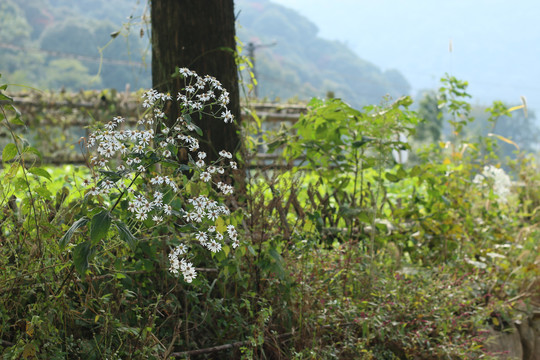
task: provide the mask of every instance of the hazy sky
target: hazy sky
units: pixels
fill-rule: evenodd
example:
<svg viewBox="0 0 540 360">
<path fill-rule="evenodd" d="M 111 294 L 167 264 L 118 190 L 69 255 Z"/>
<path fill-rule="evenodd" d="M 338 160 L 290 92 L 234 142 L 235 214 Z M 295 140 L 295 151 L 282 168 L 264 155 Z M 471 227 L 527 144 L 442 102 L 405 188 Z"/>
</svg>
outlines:
<svg viewBox="0 0 540 360">
<path fill-rule="evenodd" d="M 540 1 L 528 0 L 369 0 L 272 0 L 275 2 L 294 9 L 315 23 L 319 28 L 321 37 L 344 42 L 364 59 L 372 62 L 384 70 L 394 68 L 400 70 L 413 86 L 413 93 L 424 88 L 438 88 L 438 80 L 447 72 L 469 83 L 474 102 L 489 103 L 496 98 L 514 105 L 520 103 L 520 95 L 526 96 L 530 107 L 536 109 L 540 119 L 540 22 L 538 18 L 540 11 Z M 452 52 L 448 52 L 450 40 L 452 44 Z"/>
</svg>

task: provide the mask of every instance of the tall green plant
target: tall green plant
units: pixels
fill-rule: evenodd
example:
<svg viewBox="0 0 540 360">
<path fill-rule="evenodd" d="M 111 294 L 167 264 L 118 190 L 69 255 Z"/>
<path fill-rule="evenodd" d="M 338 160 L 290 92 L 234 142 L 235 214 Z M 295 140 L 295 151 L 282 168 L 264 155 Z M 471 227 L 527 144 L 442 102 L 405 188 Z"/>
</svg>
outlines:
<svg viewBox="0 0 540 360">
<path fill-rule="evenodd" d="M 239 245 L 236 229 L 228 220 L 229 209 L 211 198 L 219 195 L 226 196 L 233 194 L 233 187 L 226 183 L 225 168 L 236 168 L 236 163 L 232 160 L 232 154 L 224 150 L 220 151 L 218 160 L 207 164 L 205 152 L 199 150 L 199 142 L 191 133 L 203 134 L 191 119 L 207 114 L 230 124 L 234 117 L 227 108 L 229 100 L 227 92 L 215 78 L 209 76 L 201 77 L 191 70 L 184 68 L 177 70 L 176 76 L 184 79 L 184 88 L 176 96 L 180 103 L 179 118 L 167 121 L 171 126 L 167 127 L 164 108 L 172 96 L 151 90 L 143 95 L 143 106 L 148 110 L 138 122 L 141 129 L 121 129 L 124 118 L 116 117 L 90 135 L 87 143 L 89 147 L 96 147 L 97 154 L 92 156 L 89 161 L 93 177 L 86 182 L 88 187 L 80 217 L 60 240 L 60 247 L 65 249 L 78 228 L 87 227 L 90 234 L 73 248 L 74 267 L 83 275 L 97 249 L 107 243 L 110 229 L 115 228 L 119 237 L 134 249 L 137 243 L 135 235 L 157 227 L 165 227 L 178 235 L 177 245 L 169 255 L 171 273 L 178 275 L 182 272 L 185 282 L 192 282 L 196 275 L 195 268 L 191 262 L 188 252 L 190 246 L 206 248 L 213 253 L 223 250 L 227 253 Z M 179 163 L 176 159 L 185 158 L 186 164 Z"/>
</svg>

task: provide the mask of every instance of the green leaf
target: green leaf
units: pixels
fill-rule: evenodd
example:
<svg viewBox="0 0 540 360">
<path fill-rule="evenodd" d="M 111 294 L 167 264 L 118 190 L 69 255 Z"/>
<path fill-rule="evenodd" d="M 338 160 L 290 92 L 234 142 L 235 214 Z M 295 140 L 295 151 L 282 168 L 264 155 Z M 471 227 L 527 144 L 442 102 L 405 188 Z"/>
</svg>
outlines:
<svg viewBox="0 0 540 360">
<path fill-rule="evenodd" d="M 283 262 L 283 258 L 282 257 L 277 251 L 275 248 L 271 248 L 269 251 L 269 254 L 276 262 L 281 263 Z"/>
<path fill-rule="evenodd" d="M 78 220 L 71 226 L 60 240 L 59 243 L 60 249 L 63 250 L 69 241 L 70 241 L 76 230 L 85 225 L 90 221 L 87 217 L 83 217 Z"/>
<path fill-rule="evenodd" d="M 393 182 L 397 182 L 401 179 L 399 177 L 391 173 L 387 172 L 386 174 L 385 172 L 385 178 L 390 181 Z"/>
<path fill-rule="evenodd" d="M 43 158 L 41 152 L 37 149 L 33 147 L 29 146 L 30 147 L 26 147 L 23 151 L 23 153 L 32 153 L 36 155 L 42 160 Z"/>
<path fill-rule="evenodd" d="M 73 253 L 73 260 L 75 268 L 80 275 L 84 275 L 88 268 L 89 260 L 95 252 L 95 249 L 89 241 L 87 241 L 77 245 L 73 250 L 72 255 Z"/>
<path fill-rule="evenodd" d="M 422 171 L 422 169 L 417 165 L 415 165 L 410 171 L 410 177 L 416 177 L 420 175 Z"/>
<path fill-rule="evenodd" d="M 284 278 L 285 274 L 285 272 L 283 266 L 283 259 L 280 254 L 279 254 L 275 248 L 273 248 L 269 250 L 269 252 L 270 256 L 276 261 L 274 269 L 280 278 Z"/>
<path fill-rule="evenodd" d="M 194 129 L 199 136 L 202 136 L 203 134 L 203 132 L 201 128 L 192 123 L 191 124 L 194 128 Z"/>
<path fill-rule="evenodd" d="M 20 166 L 21 165 L 17 162 L 13 162 L 10 167 L 8 171 L 3 175 L 3 181 L 8 181 L 16 176 Z"/>
<path fill-rule="evenodd" d="M 8 143 L 4 148 L 2 152 L 2 159 L 4 162 L 12 160 L 17 155 L 18 151 L 16 145 L 12 143 Z"/>
<path fill-rule="evenodd" d="M 51 175 L 45 169 L 38 167 L 32 167 L 28 169 L 28 173 L 29 172 L 40 177 L 43 177 L 51 181 Z"/>
<path fill-rule="evenodd" d="M 90 228 L 90 238 L 93 245 L 97 244 L 100 240 L 104 238 L 107 234 L 111 224 L 111 218 L 110 214 L 108 210 L 104 210 L 93 216 L 91 221 Z"/>
<path fill-rule="evenodd" d="M 227 229 L 227 226 L 225 222 L 222 217 L 218 217 L 215 222 L 216 230 L 220 233 L 225 233 Z"/>
<path fill-rule="evenodd" d="M 47 200 L 51 200 L 51 196 L 52 196 L 51 192 L 46 188 L 48 187 L 39 186 L 38 187 L 34 187 L 33 190 L 43 198 Z"/>
<path fill-rule="evenodd" d="M 404 170 L 402 166 L 400 166 L 399 169 L 398 169 L 396 174 L 400 180 L 405 178 L 406 176 L 407 178 L 407 173 L 405 169 Z"/>
<path fill-rule="evenodd" d="M 15 125 L 26 126 L 24 122 L 18 117 L 16 117 L 12 119 L 11 118 L 10 123 L 11 123 Z"/>
<path fill-rule="evenodd" d="M 127 225 L 124 223 L 120 221 L 116 221 L 114 224 L 116 227 L 118 231 L 120 238 L 128 244 L 129 247 L 133 252 L 136 248 L 137 244 L 137 240 L 131 232 Z"/>
</svg>

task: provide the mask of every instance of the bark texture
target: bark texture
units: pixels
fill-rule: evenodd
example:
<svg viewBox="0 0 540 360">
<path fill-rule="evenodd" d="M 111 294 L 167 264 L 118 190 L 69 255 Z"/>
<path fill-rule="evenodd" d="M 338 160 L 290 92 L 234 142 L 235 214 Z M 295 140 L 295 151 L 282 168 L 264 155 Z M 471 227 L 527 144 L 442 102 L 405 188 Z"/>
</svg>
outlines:
<svg viewBox="0 0 540 360">
<path fill-rule="evenodd" d="M 183 80 L 170 78 L 176 67 L 186 67 L 197 72 L 200 76 L 209 75 L 216 77 L 230 94 L 229 110 L 235 117 L 237 123 L 240 119 L 240 111 L 237 67 L 235 59 L 235 21 L 233 0 L 151 0 L 152 41 L 152 75 L 153 87 L 160 92 L 169 92 L 174 98 L 183 84 Z M 202 150 L 206 151 L 210 159 L 215 159 L 220 150 L 225 149 L 233 153 L 237 151 L 240 143 L 236 125 L 227 124 L 217 119 L 204 117 L 196 123 L 203 131 Z M 168 119 L 176 119 L 178 115 L 178 107 L 175 102 L 167 111 Z"/>
</svg>

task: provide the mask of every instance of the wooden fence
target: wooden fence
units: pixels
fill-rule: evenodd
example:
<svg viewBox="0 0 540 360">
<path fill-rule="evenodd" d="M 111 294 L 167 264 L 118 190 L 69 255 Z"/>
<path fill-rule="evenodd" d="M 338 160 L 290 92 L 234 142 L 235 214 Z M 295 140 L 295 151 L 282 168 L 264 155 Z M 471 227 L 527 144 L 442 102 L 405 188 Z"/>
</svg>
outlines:
<svg viewBox="0 0 540 360">
<path fill-rule="evenodd" d="M 26 123 L 26 127 L 18 126 L 17 131 L 44 155 L 43 162 L 49 164 L 70 164 L 83 163 L 84 159 L 79 144 L 80 138 L 88 135 L 88 128 L 91 124 L 108 122 L 114 116 L 121 116 L 126 119 L 126 123 L 134 125 L 143 112 L 140 99 L 140 92 L 106 90 L 104 91 L 88 91 L 76 93 L 30 91 L 11 95 L 14 101 L 14 105 L 22 115 L 22 120 Z M 277 129 L 283 124 L 290 125 L 297 121 L 300 115 L 308 110 L 304 105 L 292 104 L 255 103 L 251 104 L 242 104 L 242 121 L 249 121 L 253 118 L 249 114 L 255 112 L 262 122 L 262 132 Z M 274 157 L 261 151 L 256 155 L 257 163 L 268 164 Z M 0 149 L 9 141 L 9 134 L 4 129 L 0 129 Z M 0 104 L 7 103 L 1 100 Z"/>
</svg>

